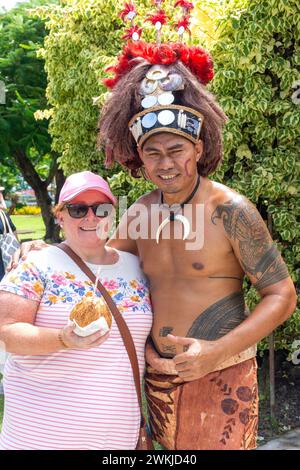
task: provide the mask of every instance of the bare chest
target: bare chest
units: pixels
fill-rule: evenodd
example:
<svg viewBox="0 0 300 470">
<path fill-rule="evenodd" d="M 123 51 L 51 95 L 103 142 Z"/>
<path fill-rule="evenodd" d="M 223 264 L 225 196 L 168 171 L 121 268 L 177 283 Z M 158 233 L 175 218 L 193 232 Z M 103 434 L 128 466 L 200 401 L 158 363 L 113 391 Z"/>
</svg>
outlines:
<svg viewBox="0 0 300 470">
<path fill-rule="evenodd" d="M 186 278 L 208 277 L 226 271 L 236 271 L 239 269 L 238 264 L 228 240 L 221 229 L 212 224 L 209 214 L 204 213 L 196 218 L 189 218 L 189 224 L 190 232 L 188 237 L 184 240 L 185 232 L 185 227 L 180 220 L 176 220 L 167 224 L 160 232 L 158 237 L 158 230 L 160 219 L 152 226 L 152 236 L 139 239 L 137 242 L 142 269 L 148 277 L 169 278 L 175 277 Z"/>
</svg>

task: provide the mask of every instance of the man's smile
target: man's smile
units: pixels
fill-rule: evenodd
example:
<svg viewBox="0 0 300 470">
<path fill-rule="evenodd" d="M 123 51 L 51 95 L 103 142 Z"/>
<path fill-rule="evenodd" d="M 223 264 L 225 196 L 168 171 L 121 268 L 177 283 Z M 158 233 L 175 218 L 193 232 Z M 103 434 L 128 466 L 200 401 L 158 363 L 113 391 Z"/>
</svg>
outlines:
<svg viewBox="0 0 300 470">
<path fill-rule="evenodd" d="M 178 174 L 176 175 L 158 175 L 160 179 L 162 179 L 164 181 L 172 181 L 179 176 L 181 175 Z"/>
</svg>

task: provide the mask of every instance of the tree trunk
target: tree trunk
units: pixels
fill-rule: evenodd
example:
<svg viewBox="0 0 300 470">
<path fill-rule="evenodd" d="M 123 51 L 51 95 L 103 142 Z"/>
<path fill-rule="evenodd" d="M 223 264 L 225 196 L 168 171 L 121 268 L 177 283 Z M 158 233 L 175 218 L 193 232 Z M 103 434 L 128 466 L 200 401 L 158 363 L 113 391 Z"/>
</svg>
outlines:
<svg viewBox="0 0 300 470">
<path fill-rule="evenodd" d="M 56 185 L 55 204 L 55 206 L 58 202 L 60 192 L 63 185 L 65 181 L 65 177 L 62 170 L 61 169 L 57 169 L 55 176 Z M 57 242 L 61 241 L 60 234 L 60 226 L 57 224 L 55 224 L 54 228 L 54 232 L 53 237 Z"/>
<path fill-rule="evenodd" d="M 58 241 L 54 239 L 54 233 L 55 225 L 54 218 L 52 214 L 52 201 L 48 193 L 47 188 L 45 182 L 41 181 L 38 187 L 31 187 L 34 189 L 37 201 L 39 206 L 40 206 L 41 210 L 42 217 L 46 228 L 46 231 L 44 239 L 47 241 Z"/>
<path fill-rule="evenodd" d="M 31 161 L 26 155 L 23 149 L 17 149 L 13 155 L 17 165 L 27 183 L 31 186 L 35 193 L 36 198 L 41 210 L 42 217 L 46 228 L 46 233 L 44 238 L 46 241 L 57 242 L 61 241 L 59 237 L 59 227 L 56 226 L 53 214 L 52 213 L 52 201 L 46 189 L 55 176 L 61 181 L 64 178 L 57 166 L 57 159 L 56 155 L 53 155 L 53 163 L 51 168 L 50 168 L 48 177 L 46 181 L 44 181 L 40 178 Z"/>
<path fill-rule="evenodd" d="M 10 217 L 13 213 L 13 212 L 17 205 L 19 197 L 17 196 L 19 195 L 14 194 L 14 195 L 10 197 L 11 201 L 11 205 L 8 210 L 8 214 Z"/>
</svg>

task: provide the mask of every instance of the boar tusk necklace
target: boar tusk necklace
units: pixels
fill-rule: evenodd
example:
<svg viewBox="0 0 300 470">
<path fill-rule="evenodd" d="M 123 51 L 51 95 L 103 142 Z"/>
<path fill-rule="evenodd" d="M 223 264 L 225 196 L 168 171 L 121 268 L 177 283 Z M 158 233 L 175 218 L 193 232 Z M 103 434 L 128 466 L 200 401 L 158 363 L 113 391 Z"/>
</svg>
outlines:
<svg viewBox="0 0 300 470">
<path fill-rule="evenodd" d="M 183 240 L 187 239 L 190 233 L 191 228 L 190 227 L 190 223 L 186 216 L 180 214 L 176 214 L 172 208 L 172 207 L 176 206 L 176 209 L 180 208 L 183 209 L 184 205 L 191 201 L 198 189 L 200 184 L 200 174 L 198 177 L 196 185 L 192 192 L 185 201 L 180 204 L 173 205 L 171 207 L 164 203 L 163 198 L 163 193 L 161 193 L 161 203 L 165 207 L 167 207 L 171 214 L 165 219 L 162 222 L 159 226 L 156 232 L 156 243 L 159 243 L 160 234 L 165 226 L 169 223 L 176 220 L 180 221 L 183 225 L 184 229 Z"/>
</svg>

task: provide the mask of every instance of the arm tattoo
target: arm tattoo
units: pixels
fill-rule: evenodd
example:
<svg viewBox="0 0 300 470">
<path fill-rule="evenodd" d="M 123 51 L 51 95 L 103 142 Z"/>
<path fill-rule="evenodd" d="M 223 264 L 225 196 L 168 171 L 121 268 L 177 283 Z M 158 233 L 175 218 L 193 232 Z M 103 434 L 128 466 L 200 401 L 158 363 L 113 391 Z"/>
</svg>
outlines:
<svg viewBox="0 0 300 470">
<path fill-rule="evenodd" d="M 256 268 L 258 281 L 253 286 L 258 290 L 260 290 L 279 281 L 289 277 L 289 273 L 285 264 L 282 260 L 280 254 L 277 249 L 275 245 L 272 245 L 270 249 L 265 253 L 261 259 L 257 264 Z"/>
<path fill-rule="evenodd" d="M 250 204 L 229 201 L 217 207 L 212 215 L 212 223 L 216 226 L 216 220 L 220 218 L 223 222 L 224 228 L 230 239 L 238 243 L 240 254 L 240 261 L 244 271 L 252 275 L 255 279 L 254 286 L 259 290 L 289 277 L 288 271 L 277 248 L 271 241 L 267 228 L 261 219 L 258 212 L 255 207 Z"/>
</svg>

